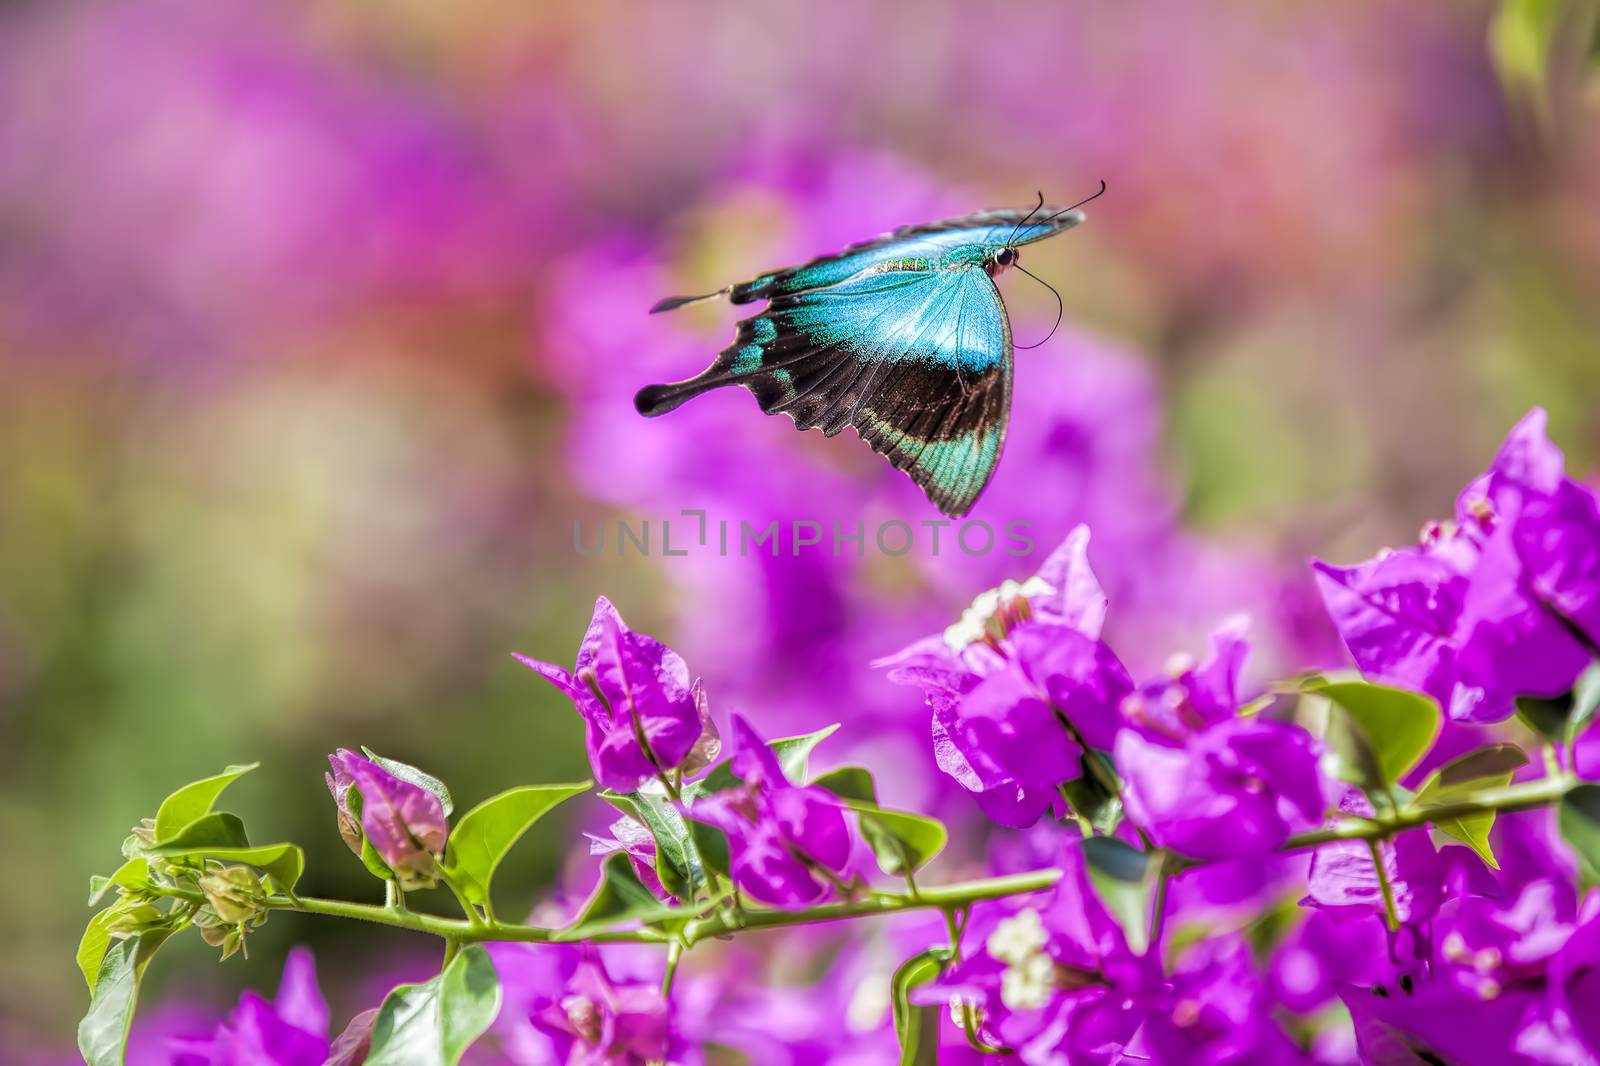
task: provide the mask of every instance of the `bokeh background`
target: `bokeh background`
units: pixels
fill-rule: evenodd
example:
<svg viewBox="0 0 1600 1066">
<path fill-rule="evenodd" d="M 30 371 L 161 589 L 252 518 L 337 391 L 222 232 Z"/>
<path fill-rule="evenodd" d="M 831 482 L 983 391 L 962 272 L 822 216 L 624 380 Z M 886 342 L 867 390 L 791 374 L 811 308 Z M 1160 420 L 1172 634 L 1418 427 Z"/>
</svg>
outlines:
<svg viewBox="0 0 1600 1066">
<path fill-rule="evenodd" d="M 1094 528 L 1091 557 L 1112 595 L 1112 641 L 1138 674 L 1240 610 L 1253 614 L 1260 672 L 1341 662 L 1305 574 L 1311 554 L 1347 562 L 1411 537 L 1489 457 L 1505 428 L 1537 402 L 1580 473 L 1600 455 L 1600 129 L 1580 12 L 1557 27 L 1546 72 L 1519 65 L 1515 29 L 1490 42 L 1495 6 L 1484 2 L 1029 4 L 501 4 L 483 0 L 180 0 L 127 4 L 52 1 L 0 5 L 0 806 L 6 886 L 0 926 L 0 1059 L 67 1048 L 85 993 L 72 961 L 88 875 L 115 867 L 119 840 L 169 789 L 232 762 L 265 761 L 228 796 L 260 836 L 308 845 L 307 892 L 368 897 L 378 888 L 342 848 L 320 776 L 326 751 L 362 742 L 441 774 L 467 804 L 510 785 L 582 776 L 581 737 L 571 710 L 508 653 L 570 662 L 596 594 L 610 594 L 633 625 L 670 641 L 707 680 L 718 715 L 741 710 L 773 734 L 846 721 L 823 761 L 871 760 L 887 799 L 970 822 L 971 805 L 933 770 L 925 714 L 911 690 L 889 687 L 867 662 L 949 622 L 975 592 L 1038 561 L 918 551 L 897 560 L 813 551 L 798 559 L 577 555 L 572 523 L 663 518 L 690 507 L 736 521 L 933 518 L 920 496 L 851 436 L 800 435 L 732 389 L 648 423 L 631 410 L 636 387 L 697 372 L 726 340 L 735 314 L 714 304 L 652 319 L 644 311 L 660 295 L 707 290 L 899 225 L 987 207 L 1074 200 L 1108 182 L 1085 227 L 1027 252 L 1066 300 L 1067 322 L 1043 347 L 1018 353 L 1012 433 L 998 476 L 973 517 L 1030 521 L 1043 551 L 1081 520 Z M 194 937 L 153 968 L 147 1002 L 189 1017 L 223 1008 L 244 984 L 270 988 L 289 944 L 316 947 L 339 1019 L 368 1004 L 420 947 L 406 937 L 279 913 L 241 959 L 216 967 Z M 594 863 L 553 819 L 502 870 L 502 914 L 590 884 Z M 1049 293 L 1012 274 L 1002 284 L 1021 344 L 1044 336 L 1055 310 Z"/>
</svg>

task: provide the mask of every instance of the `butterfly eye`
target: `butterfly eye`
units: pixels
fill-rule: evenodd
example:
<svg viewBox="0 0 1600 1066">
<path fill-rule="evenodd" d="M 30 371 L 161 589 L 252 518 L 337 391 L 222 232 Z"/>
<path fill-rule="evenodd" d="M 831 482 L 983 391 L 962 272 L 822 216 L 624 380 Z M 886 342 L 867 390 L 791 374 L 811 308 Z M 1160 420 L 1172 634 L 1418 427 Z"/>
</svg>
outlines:
<svg viewBox="0 0 1600 1066">
<path fill-rule="evenodd" d="M 1010 248 L 1003 248 L 995 254 L 995 261 L 999 266 L 1004 267 L 1010 266 L 1016 260 L 1017 256 L 1016 252 Z"/>
</svg>

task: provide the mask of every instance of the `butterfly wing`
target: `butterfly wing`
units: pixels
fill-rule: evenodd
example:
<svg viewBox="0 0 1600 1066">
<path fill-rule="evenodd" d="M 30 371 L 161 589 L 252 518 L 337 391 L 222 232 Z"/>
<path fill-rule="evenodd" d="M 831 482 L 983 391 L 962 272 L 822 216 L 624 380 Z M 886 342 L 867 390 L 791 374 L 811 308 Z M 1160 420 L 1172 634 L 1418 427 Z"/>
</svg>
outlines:
<svg viewBox="0 0 1600 1066">
<path fill-rule="evenodd" d="M 1059 211 L 1048 208 L 1038 211 L 1014 209 L 987 211 L 931 223 L 907 226 L 798 266 L 764 274 L 748 282 L 731 287 L 730 300 L 736 304 L 835 284 L 857 273 L 909 257 L 918 257 L 937 262 L 942 255 L 962 249 L 983 249 L 976 254 L 1006 246 L 1015 247 L 1041 240 L 1076 225 L 1085 218 L 1081 211 Z"/>
<path fill-rule="evenodd" d="M 766 311 L 740 322 L 737 338 L 702 375 L 685 382 L 646 388 L 635 399 L 641 414 L 657 415 L 708 389 L 737 383 L 751 390 L 766 413 L 790 415 L 799 429 L 819 428 L 830 437 L 850 425 L 895 467 L 906 472 L 944 513 L 959 515 L 968 512 L 993 473 L 1003 443 L 1010 404 L 1012 339 L 999 292 L 981 266 L 929 270 L 926 260 L 909 259 L 902 251 L 878 268 L 861 271 L 832 284 L 772 296 Z"/>
<path fill-rule="evenodd" d="M 836 285 L 868 270 L 881 270 L 914 257 L 934 262 L 953 252 L 971 251 L 975 258 L 1001 247 L 1016 247 L 1050 237 L 1084 221 L 1084 212 L 1045 207 L 1037 209 L 1008 209 L 987 211 L 930 223 L 907 226 L 799 265 L 769 272 L 710 294 L 664 298 L 651 308 L 652 313 L 670 310 L 697 301 L 728 294 L 731 303 L 742 304 Z"/>
</svg>

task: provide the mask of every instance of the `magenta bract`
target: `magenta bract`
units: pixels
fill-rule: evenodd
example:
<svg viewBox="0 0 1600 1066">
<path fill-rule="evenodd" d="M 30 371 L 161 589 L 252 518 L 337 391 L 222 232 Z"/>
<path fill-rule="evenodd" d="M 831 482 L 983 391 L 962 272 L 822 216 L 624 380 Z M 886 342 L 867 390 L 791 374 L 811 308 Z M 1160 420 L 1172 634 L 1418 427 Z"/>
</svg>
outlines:
<svg viewBox="0 0 1600 1066">
<path fill-rule="evenodd" d="M 660 642 L 629 629 L 608 599 L 600 596 L 571 673 L 556 665 L 518 655 L 519 660 L 556 686 L 570 700 L 584 720 L 586 743 L 592 768 L 601 786 L 619 792 L 631 792 L 656 774 L 679 767 L 695 753 L 705 731 L 688 670 L 681 657 Z"/>
<path fill-rule="evenodd" d="M 734 752 L 730 769 L 743 780 L 740 786 L 699 797 L 688 810 L 689 816 L 723 830 L 729 837 L 732 876 L 739 888 L 758 901 L 779 906 L 797 906 L 814 902 L 826 895 L 832 883 L 849 875 L 851 841 L 844 811 L 830 793 L 812 786 L 797 786 L 789 782 L 772 752 L 741 716 L 732 719 Z"/>
<path fill-rule="evenodd" d="M 357 854 L 361 853 L 361 838 L 365 839 L 394 874 L 401 887 L 408 890 L 432 886 L 436 879 L 438 862 L 446 846 L 448 827 L 441 799 L 430 790 L 401 779 L 368 758 L 340 748 L 328 758 L 333 771 L 325 777 L 338 806 L 341 835 Z M 347 799 L 352 788 L 360 795 L 359 836 L 353 839 L 350 830 L 357 822 Z"/>
</svg>

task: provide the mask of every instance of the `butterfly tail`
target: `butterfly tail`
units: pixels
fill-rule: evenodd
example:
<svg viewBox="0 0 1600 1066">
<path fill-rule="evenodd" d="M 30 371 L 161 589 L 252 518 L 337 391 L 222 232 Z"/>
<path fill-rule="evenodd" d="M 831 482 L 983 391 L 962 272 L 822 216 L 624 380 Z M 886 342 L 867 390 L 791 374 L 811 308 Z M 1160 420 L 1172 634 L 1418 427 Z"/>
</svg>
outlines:
<svg viewBox="0 0 1600 1066">
<path fill-rule="evenodd" d="M 654 314 L 669 311 L 688 304 L 716 298 L 731 293 L 734 287 L 730 286 L 711 293 L 689 296 L 678 296 L 665 298 L 659 301 L 651 307 L 649 313 Z"/>
<path fill-rule="evenodd" d="M 681 382 L 649 385 L 639 390 L 634 399 L 636 410 L 643 416 L 654 417 L 666 414 L 699 394 L 729 383 L 728 377 L 716 365 L 697 376 Z"/>
</svg>

